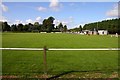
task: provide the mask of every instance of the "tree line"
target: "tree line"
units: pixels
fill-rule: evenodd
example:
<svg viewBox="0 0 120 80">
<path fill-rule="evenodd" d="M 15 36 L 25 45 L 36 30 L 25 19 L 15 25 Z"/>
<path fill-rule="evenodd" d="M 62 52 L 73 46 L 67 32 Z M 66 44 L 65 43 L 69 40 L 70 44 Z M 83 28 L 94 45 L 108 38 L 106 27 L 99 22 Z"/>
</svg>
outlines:
<svg viewBox="0 0 120 80">
<path fill-rule="evenodd" d="M 21 23 L 17 25 L 16 24 L 12 24 L 11 26 L 6 22 L 0 22 L 0 25 L 2 25 L 2 27 L 1 31 L 3 32 L 7 31 L 18 32 L 48 32 L 46 33 L 53 32 L 66 32 L 67 30 L 67 25 L 64 25 L 61 23 L 55 27 L 55 23 L 54 25 L 53 23 L 55 19 L 55 18 L 51 16 L 52 17 L 47 18 L 49 19 L 44 19 L 42 23 L 43 24 L 39 24 L 39 22 L 35 22 L 34 24 L 30 23 L 24 25 Z"/>
<path fill-rule="evenodd" d="M 119 26 L 120 22 L 120 18 L 115 18 L 117 19 L 106 20 L 100 21 L 102 22 L 97 22 L 86 24 L 83 26 L 83 30 L 92 30 L 93 32 L 94 29 L 99 30 L 108 30 L 109 34 L 113 34 L 117 33 L 120 34 L 120 24 Z"/>
<path fill-rule="evenodd" d="M 82 32 L 84 30 L 93 30 L 91 31 L 95 30 L 97 31 L 100 30 L 108 30 L 109 34 L 113 34 L 117 33 L 120 34 L 120 27 L 119 22 L 120 24 L 120 18 L 108 20 L 104 20 L 99 22 L 90 23 L 86 24 L 82 27 L 83 26 L 79 25 L 80 26 L 72 29 L 68 29 L 67 26 L 68 25 L 62 25 L 64 24 L 60 23 L 56 26 L 55 25 L 53 22 L 54 22 L 55 18 L 51 16 L 51 17 L 48 18 L 43 20 L 42 24 L 39 24 L 39 22 L 35 22 L 34 24 L 30 23 L 24 25 L 21 23 L 17 25 L 16 24 L 12 24 L 11 26 L 6 22 L 0 22 L 0 25 L 2 25 L 2 29 L 0 26 L 0 30 L 4 32 L 6 31 L 19 32 L 35 32 L 33 31 L 37 32 L 35 31 L 40 32 L 49 32 L 47 33 L 52 32 Z"/>
<path fill-rule="evenodd" d="M 71 29 L 67 30 L 70 32 L 82 32 L 82 26 L 80 24 L 79 27 L 78 27 Z"/>
</svg>

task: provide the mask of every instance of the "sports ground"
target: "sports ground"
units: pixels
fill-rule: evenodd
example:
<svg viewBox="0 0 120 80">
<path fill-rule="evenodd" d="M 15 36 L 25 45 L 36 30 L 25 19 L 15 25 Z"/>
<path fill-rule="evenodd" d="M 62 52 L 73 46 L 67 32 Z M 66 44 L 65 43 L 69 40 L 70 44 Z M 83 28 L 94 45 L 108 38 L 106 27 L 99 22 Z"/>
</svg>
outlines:
<svg viewBox="0 0 120 80">
<path fill-rule="evenodd" d="M 116 49 L 115 51 L 109 50 L 108 51 L 104 50 L 95 50 L 89 51 L 91 50 L 81 51 L 49 51 L 48 49 L 47 54 L 47 77 L 52 77 L 61 73 L 65 74 L 59 77 L 73 77 L 73 78 L 77 77 L 82 77 L 82 78 L 86 77 L 90 78 L 89 77 L 95 78 L 93 77 L 104 78 L 114 78 L 118 77 L 118 52 Z M 60 33 L 3 33 L 2 36 L 2 47 L 5 48 L 42 48 L 45 46 L 47 46 L 47 48 L 66 48 L 64 49 L 70 48 L 74 49 L 78 48 L 82 49 L 83 48 L 118 48 L 118 38 L 114 37 L 112 37 L 109 35 L 89 35 L 91 36 L 85 35 L 74 34 Z M 43 55 L 43 51 L 29 51 L 3 50 L 2 53 L 2 64 L 3 76 L 9 75 L 13 75 L 18 77 L 35 77 L 42 78 L 44 73 Z"/>
</svg>

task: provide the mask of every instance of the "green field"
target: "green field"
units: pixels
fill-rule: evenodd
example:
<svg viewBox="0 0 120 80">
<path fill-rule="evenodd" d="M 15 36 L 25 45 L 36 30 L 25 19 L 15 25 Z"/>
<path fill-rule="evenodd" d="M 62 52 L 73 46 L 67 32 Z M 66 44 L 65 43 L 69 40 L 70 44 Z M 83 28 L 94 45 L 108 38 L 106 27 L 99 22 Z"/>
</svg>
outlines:
<svg viewBox="0 0 120 80">
<path fill-rule="evenodd" d="M 47 51 L 47 57 L 48 73 L 49 77 L 51 75 L 55 75 L 63 73 L 70 72 L 68 75 L 72 75 L 70 73 L 71 73 L 78 76 L 76 77 L 80 77 L 82 75 L 81 73 L 87 72 L 91 72 L 88 74 L 103 73 L 107 74 L 108 75 L 101 74 L 100 77 L 110 77 L 114 74 L 117 73 L 118 67 L 118 51 Z M 118 38 L 114 37 L 110 37 L 110 35 L 104 36 L 92 35 L 92 36 L 73 34 L 69 34 L 61 33 L 62 34 L 55 33 L 57 34 L 50 33 L 44 34 L 46 33 L 3 33 L 2 36 L 2 47 L 7 48 L 17 47 L 22 48 L 26 47 L 27 48 L 42 48 L 45 46 L 47 46 L 49 48 L 117 48 L 118 46 Z M 2 66 L 3 71 L 3 75 L 17 75 L 25 77 L 28 76 L 33 77 L 37 75 L 37 76 L 41 76 L 42 75 L 44 71 L 43 58 L 43 51 L 15 51 L 3 50 L 2 55 L 3 60 L 2 58 L 3 63 Z M 64 76 L 68 74 L 66 74 L 62 75 Z"/>
<path fill-rule="evenodd" d="M 3 42 L 3 47 L 36 47 L 34 48 L 39 47 L 37 48 L 41 47 L 40 48 L 46 45 L 48 47 L 53 48 L 57 47 L 55 48 L 98 48 L 96 47 L 101 48 L 105 48 L 118 47 L 118 38 L 112 37 L 112 38 L 109 36 L 86 36 L 82 35 L 70 34 L 51 34 L 53 33 L 49 34 L 48 32 L 48 34 L 30 33 L 3 33 L 3 38 L 2 36 L 3 41 L 2 44 Z"/>
</svg>

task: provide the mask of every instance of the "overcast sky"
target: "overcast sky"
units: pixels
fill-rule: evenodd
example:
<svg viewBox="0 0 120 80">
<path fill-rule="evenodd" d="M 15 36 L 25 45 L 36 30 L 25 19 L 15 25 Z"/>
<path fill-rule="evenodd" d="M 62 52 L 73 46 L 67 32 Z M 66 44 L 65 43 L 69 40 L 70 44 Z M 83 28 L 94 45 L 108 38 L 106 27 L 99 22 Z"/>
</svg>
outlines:
<svg viewBox="0 0 120 80">
<path fill-rule="evenodd" d="M 55 19 L 54 23 L 57 25 L 61 22 L 65 25 L 65 23 L 68 27 L 69 28 L 78 27 L 79 25 L 83 25 L 87 23 L 98 21 L 109 19 L 116 18 L 118 17 L 118 2 L 117 0 L 109 0 L 110 2 L 101 2 L 99 1 L 103 1 L 103 0 L 98 0 L 99 2 L 92 2 L 93 1 L 89 2 L 82 2 L 61 2 L 57 0 L 51 0 L 48 2 L 40 2 L 44 0 L 40 0 L 35 0 L 32 2 L 33 0 L 29 0 L 29 2 L 22 2 L 22 0 L 15 0 L 20 2 L 8 2 L 11 1 L 16 1 L 14 0 L 4 0 L 3 3 L 0 3 L 2 13 L 2 17 L 1 15 L 0 20 L 4 21 L 8 21 L 10 25 L 11 24 L 16 24 L 21 23 L 26 24 L 30 22 L 33 23 L 37 21 L 38 22 L 42 23 L 43 19 L 50 17 L 48 16 L 53 16 Z M 107 1 L 108 0 L 104 0 L 105 1 Z M 111 1 L 115 1 L 113 2 Z M 36 1 L 38 2 L 35 2 Z"/>
</svg>

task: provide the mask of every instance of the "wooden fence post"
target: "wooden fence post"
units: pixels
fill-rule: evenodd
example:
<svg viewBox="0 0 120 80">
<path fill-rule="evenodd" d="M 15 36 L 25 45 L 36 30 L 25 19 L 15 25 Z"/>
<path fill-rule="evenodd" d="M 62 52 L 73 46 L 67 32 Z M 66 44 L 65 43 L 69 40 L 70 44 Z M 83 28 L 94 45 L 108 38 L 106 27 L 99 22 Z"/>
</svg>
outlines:
<svg viewBox="0 0 120 80">
<path fill-rule="evenodd" d="M 43 61 L 44 65 L 44 74 L 47 74 L 47 53 L 46 55 L 47 47 L 45 45 L 43 49 L 44 49 L 44 55 L 43 59 L 44 57 L 44 63 Z"/>
</svg>

